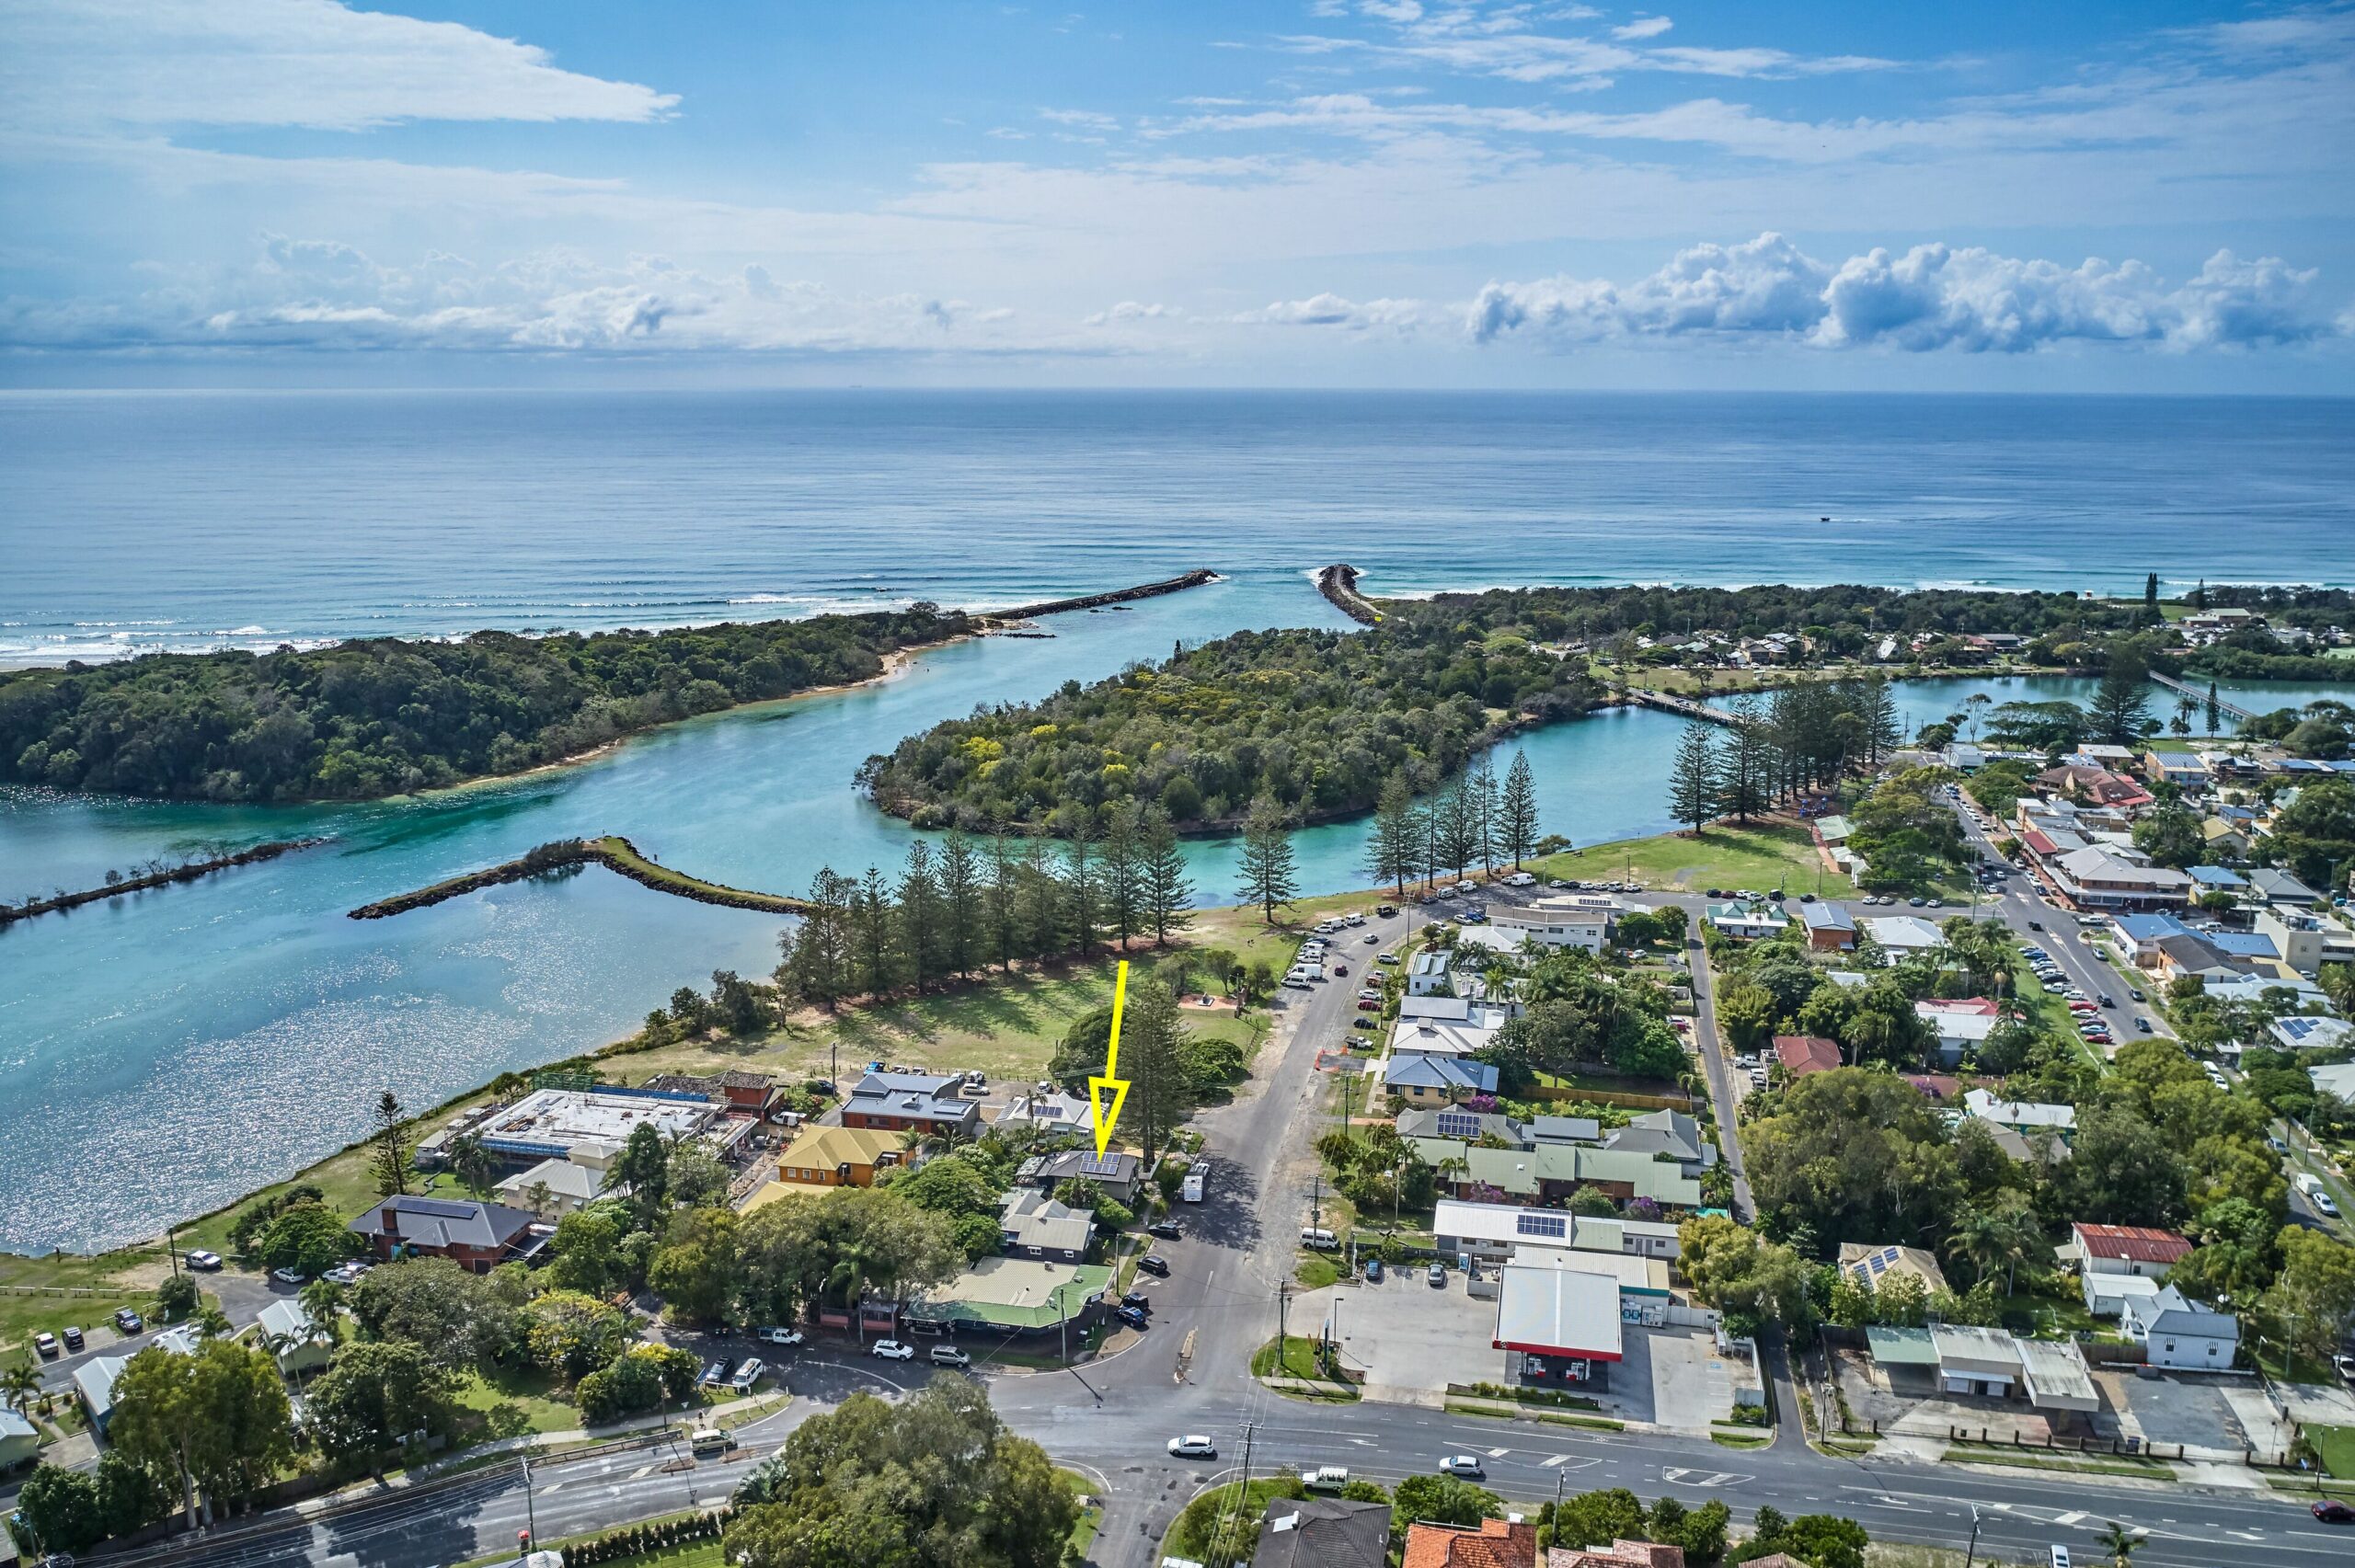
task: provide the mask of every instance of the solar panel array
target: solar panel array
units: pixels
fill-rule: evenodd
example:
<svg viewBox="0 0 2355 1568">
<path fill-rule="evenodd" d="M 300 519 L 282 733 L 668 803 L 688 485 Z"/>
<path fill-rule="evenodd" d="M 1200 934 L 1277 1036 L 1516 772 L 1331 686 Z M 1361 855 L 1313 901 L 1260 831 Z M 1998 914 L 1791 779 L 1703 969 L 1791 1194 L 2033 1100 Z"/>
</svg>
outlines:
<svg viewBox="0 0 2355 1568">
<path fill-rule="evenodd" d="M 1456 1111 L 1442 1111 L 1437 1116 L 1435 1124 L 1438 1134 L 1443 1138 L 1477 1139 L 1481 1134 L 1481 1118 L 1477 1114 Z"/>
<path fill-rule="evenodd" d="M 1077 1162 L 1077 1168 L 1083 1174 L 1092 1177 L 1117 1177 L 1120 1173 L 1120 1156 L 1111 1155 L 1084 1157 Z"/>
<path fill-rule="evenodd" d="M 1568 1236 L 1568 1217 L 1557 1214 L 1525 1212 L 1517 1217 L 1516 1227 L 1518 1234 L 1562 1239 Z"/>
</svg>

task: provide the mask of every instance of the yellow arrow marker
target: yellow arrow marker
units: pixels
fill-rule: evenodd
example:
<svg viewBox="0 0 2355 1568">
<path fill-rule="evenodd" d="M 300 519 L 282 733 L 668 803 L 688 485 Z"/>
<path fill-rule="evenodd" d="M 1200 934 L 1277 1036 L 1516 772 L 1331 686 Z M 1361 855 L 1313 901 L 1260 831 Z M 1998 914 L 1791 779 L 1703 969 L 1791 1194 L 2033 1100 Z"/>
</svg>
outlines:
<svg viewBox="0 0 2355 1568">
<path fill-rule="evenodd" d="M 1088 1080 L 1098 1158 L 1104 1155 L 1131 1083 L 1117 1077 L 1118 1050 L 1123 1016 L 1129 965 L 1124 959 L 1118 964 L 1108 1056 L 1103 1074 Z M 1111 1093 L 1111 1106 L 1107 1110 L 1104 1098 L 1107 1089 Z"/>
</svg>

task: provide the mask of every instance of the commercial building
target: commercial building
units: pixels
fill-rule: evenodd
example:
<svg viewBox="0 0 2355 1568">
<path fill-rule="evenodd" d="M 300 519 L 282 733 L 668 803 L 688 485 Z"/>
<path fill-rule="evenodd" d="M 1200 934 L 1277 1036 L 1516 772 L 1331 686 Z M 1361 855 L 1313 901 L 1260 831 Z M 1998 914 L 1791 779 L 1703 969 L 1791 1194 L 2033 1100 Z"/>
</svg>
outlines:
<svg viewBox="0 0 2355 1568">
<path fill-rule="evenodd" d="M 670 1144 L 706 1131 L 721 1114 L 720 1104 L 699 1095 L 652 1089 L 602 1086 L 590 1089 L 537 1088 L 512 1104 L 491 1111 L 470 1128 L 490 1152 L 519 1166 L 556 1158 L 603 1171 L 640 1127 L 650 1126 Z M 428 1154 L 435 1139 L 419 1148 L 420 1159 Z"/>
<path fill-rule="evenodd" d="M 1541 898 L 1527 906 L 1498 906 L 1490 910 L 1488 923 L 1502 933 L 1553 947 L 1576 947 L 1591 953 L 1600 952 L 1621 909 L 1616 901 L 1606 897 L 1573 895 Z"/>
<path fill-rule="evenodd" d="M 1660 1261 L 1673 1260 L 1678 1254 L 1677 1227 L 1670 1223 L 1576 1216 L 1564 1211 L 1530 1209 L 1515 1206 L 1443 1198 L 1435 1205 L 1433 1224 L 1435 1249 L 1444 1256 L 1467 1255 L 1484 1262 L 1499 1262 L 1569 1250 L 1624 1254 Z"/>
<path fill-rule="evenodd" d="M 1604 1275 L 1538 1264 L 1508 1263 L 1500 1268 L 1497 1322 L 1492 1345 L 1507 1352 L 1508 1380 L 1595 1389 L 1607 1385 L 1609 1366 L 1624 1358 L 1619 1284 Z"/>
<path fill-rule="evenodd" d="M 912 1326 L 946 1333 L 961 1329 L 1043 1335 L 1085 1326 L 1102 1311 L 1102 1298 L 1112 1280 L 1112 1269 L 1104 1265 L 1074 1265 L 993 1255 L 979 1260 L 955 1280 L 905 1305 L 902 1314 Z"/>
<path fill-rule="evenodd" d="M 2006 1398 L 2025 1373 L 2016 1341 L 2008 1333 L 1988 1328 L 1940 1324 L 1928 1330 L 1938 1361 L 1941 1390 L 1947 1393 Z"/>
<path fill-rule="evenodd" d="M 2116 910 L 2150 910 L 2182 907 L 2188 901 L 2194 885 L 2185 873 L 2163 866 L 2135 864 L 2110 851 L 2090 845 L 2038 861 L 2057 892 L 2076 909 L 2087 911 Z M 2035 859 L 2034 833 L 2022 837 Z"/>
</svg>

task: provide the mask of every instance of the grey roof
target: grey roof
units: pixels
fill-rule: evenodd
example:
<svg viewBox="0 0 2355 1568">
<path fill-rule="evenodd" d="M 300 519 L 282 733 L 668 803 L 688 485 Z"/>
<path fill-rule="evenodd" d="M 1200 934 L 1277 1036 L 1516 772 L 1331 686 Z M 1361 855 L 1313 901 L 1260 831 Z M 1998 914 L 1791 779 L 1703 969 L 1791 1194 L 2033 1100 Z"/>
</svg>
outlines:
<svg viewBox="0 0 2355 1568">
<path fill-rule="evenodd" d="M 2145 1334 L 2175 1334 L 2237 1341 L 2238 1326 L 2236 1318 L 2191 1300 L 2172 1284 L 2147 1297 L 2126 1300 L 2123 1310 L 2131 1316 Z"/>
<path fill-rule="evenodd" d="M 1801 908 L 1802 918 L 1808 929 L 1854 933 L 1855 929 L 1855 920 L 1844 908 L 1832 903 L 1819 901 L 1803 904 Z"/>
<path fill-rule="evenodd" d="M 585 1203 L 594 1198 L 603 1186 L 603 1174 L 566 1159 L 548 1158 L 498 1183 L 496 1191 L 511 1196 L 527 1195 L 534 1185 L 545 1185 L 551 1195 Z"/>
<path fill-rule="evenodd" d="M 1551 1120 L 1557 1121 L 1565 1119 L 1541 1117 L 1527 1127 L 1499 1112 L 1478 1113 L 1435 1107 L 1411 1107 L 1401 1111 L 1394 1122 L 1399 1138 L 1408 1140 L 1458 1136 L 1454 1133 L 1442 1134 L 1439 1129 L 1439 1118 L 1443 1115 L 1455 1118 L 1476 1116 L 1478 1132 L 1466 1141 L 1476 1141 L 1479 1136 L 1494 1135 L 1519 1148 L 1528 1148 L 1533 1140 L 1533 1127 Z"/>
<path fill-rule="evenodd" d="M 1312 1497 L 1299 1499 L 1275 1498 L 1269 1503 L 1256 1550 L 1250 1560 L 1251 1568 L 1382 1568 L 1386 1561 L 1392 1510 L 1388 1504 Z"/>
<path fill-rule="evenodd" d="M 2314 902 L 2319 895 L 2292 874 L 2273 868 L 2256 868 L 2246 873 L 2250 889 L 2267 902 L 2292 902 L 2305 904 Z"/>
<path fill-rule="evenodd" d="M 1465 1022 L 1470 1020 L 1472 1002 L 1468 998 L 1449 996 L 1407 996 L 1400 1000 L 1398 1015 L 1401 1020 L 1426 1018 L 1449 1022 Z"/>
<path fill-rule="evenodd" d="M 1055 1185 L 1071 1178 L 1119 1185 L 1134 1184 L 1141 1173 L 1142 1162 L 1136 1154 L 1113 1150 L 1101 1157 L 1081 1148 L 1031 1157 L 1017 1169 L 1017 1180 L 1025 1184 Z"/>
<path fill-rule="evenodd" d="M 1595 1118 L 1552 1116 L 1540 1116 L 1530 1125 L 1535 1139 L 1542 1143 L 1596 1143 L 1602 1139 L 1601 1125 Z"/>
<path fill-rule="evenodd" d="M 1008 1244 L 1053 1251 L 1086 1252 L 1094 1226 L 1094 1211 L 1067 1206 L 1034 1190 L 1018 1190 L 1007 1196 L 1002 1209 L 1001 1230 Z"/>
<path fill-rule="evenodd" d="M 1431 1056 L 1419 1053 L 1404 1053 L 1392 1056 L 1384 1078 L 1386 1084 L 1427 1088 L 1468 1088 L 1482 1093 L 1493 1093 L 1498 1083 L 1498 1070 L 1490 1065 L 1451 1057 Z"/>
<path fill-rule="evenodd" d="M 385 1233 L 385 1214 L 390 1209 L 396 1217 L 396 1238 L 404 1243 L 429 1248 L 461 1246 L 487 1249 L 501 1248 L 537 1219 L 534 1214 L 502 1205 L 400 1195 L 386 1199 L 350 1223 L 348 1230 L 369 1237 Z"/>
</svg>

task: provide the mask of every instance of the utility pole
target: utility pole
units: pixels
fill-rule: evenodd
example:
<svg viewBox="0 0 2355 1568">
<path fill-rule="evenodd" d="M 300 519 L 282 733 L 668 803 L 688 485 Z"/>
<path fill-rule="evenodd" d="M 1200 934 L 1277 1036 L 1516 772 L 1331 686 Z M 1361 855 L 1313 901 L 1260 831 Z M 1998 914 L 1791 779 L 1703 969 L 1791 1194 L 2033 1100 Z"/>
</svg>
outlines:
<svg viewBox="0 0 2355 1568">
<path fill-rule="evenodd" d="M 168 1226 L 167 1234 L 167 1254 L 170 1260 L 173 1277 L 178 1278 L 179 1272 L 179 1255 L 178 1252 L 176 1239 L 176 1226 Z"/>
<path fill-rule="evenodd" d="M 526 1550 L 524 1555 L 536 1547 L 536 1528 L 528 1455 L 529 1449 L 519 1452 L 527 1508 Z"/>
<path fill-rule="evenodd" d="M 1978 1507 L 1975 1504 L 1970 1505 L 1971 1518 L 1971 1528 L 1964 1568 L 1972 1568 L 1975 1561 L 1975 1544 L 1981 1523 L 1981 1515 Z"/>
<path fill-rule="evenodd" d="M 1277 1303 L 1279 1310 L 1279 1332 L 1275 1364 L 1280 1376 L 1283 1374 L 1288 1361 L 1286 1333 L 1286 1313 L 1290 1290 L 1288 1283 L 1278 1286 Z"/>
<path fill-rule="evenodd" d="M 1312 1199 L 1312 1226 L 1321 1225 L 1321 1164 L 1313 1184 Z"/>
</svg>

